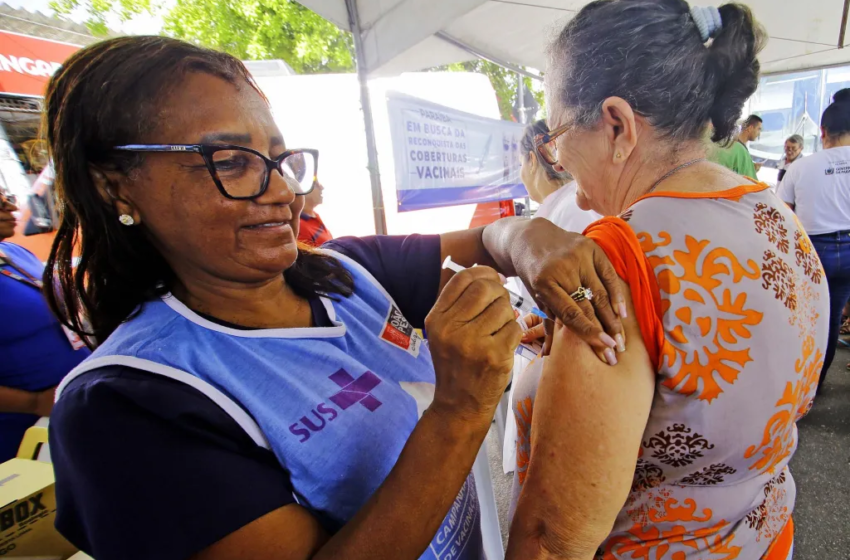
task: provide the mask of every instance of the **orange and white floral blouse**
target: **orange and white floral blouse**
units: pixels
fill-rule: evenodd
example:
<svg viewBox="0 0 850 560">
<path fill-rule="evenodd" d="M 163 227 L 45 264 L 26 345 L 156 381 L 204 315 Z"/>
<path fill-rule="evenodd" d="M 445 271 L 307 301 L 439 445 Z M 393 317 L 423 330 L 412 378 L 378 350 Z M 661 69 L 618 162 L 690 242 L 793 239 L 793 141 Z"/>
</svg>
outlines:
<svg viewBox="0 0 850 560">
<path fill-rule="evenodd" d="M 811 408 L 827 342 L 829 298 L 821 264 L 804 230 L 790 210 L 766 185 L 749 185 L 721 192 L 700 194 L 655 193 L 641 199 L 619 218 L 605 218 L 585 231 L 601 245 L 631 289 L 644 340 L 658 372 L 655 397 L 637 461 L 631 494 L 597 557 L 607 559 L 681 560 L 786 559 L 793 535 L 792 514 L 797 490 L 787 466 L 797 446 L 796 421 Z M 541 364 L 532 364 L 517 383 L 513 406 L 518 426 L 515 498 L 524 481 L 529 458 L 530 427 Z"/>
</svg>

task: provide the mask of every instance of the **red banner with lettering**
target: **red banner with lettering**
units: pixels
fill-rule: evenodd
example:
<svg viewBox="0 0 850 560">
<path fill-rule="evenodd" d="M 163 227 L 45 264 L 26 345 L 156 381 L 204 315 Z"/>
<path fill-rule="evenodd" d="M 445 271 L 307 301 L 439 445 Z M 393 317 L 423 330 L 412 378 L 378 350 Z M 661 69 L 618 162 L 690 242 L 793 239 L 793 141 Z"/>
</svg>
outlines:
<svg viewBox="0 0 850 560">
<path fill-rule="evenodd" d="M 43 96 L 49 79 L 70 55 L 82 47 L 78 46 L 4 31 L 0 31 L 0 93 L 30 96 Z"/>
</svg>

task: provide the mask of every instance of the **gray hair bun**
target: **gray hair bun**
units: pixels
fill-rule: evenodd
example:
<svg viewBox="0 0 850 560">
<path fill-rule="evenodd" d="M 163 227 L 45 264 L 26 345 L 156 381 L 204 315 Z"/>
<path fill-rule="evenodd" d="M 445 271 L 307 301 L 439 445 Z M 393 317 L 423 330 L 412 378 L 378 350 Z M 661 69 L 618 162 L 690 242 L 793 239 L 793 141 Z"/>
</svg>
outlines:
<svg viewBox="0 0 850 560">
<path fill-rule="evenodd" d="M 718 8 L 712 6 L 708 7 L 692 6 L 690 12 L 693 19 L 700 33 L 703 43 L 716 36 L 723 27 L 720 13 Z"/>
</svg>

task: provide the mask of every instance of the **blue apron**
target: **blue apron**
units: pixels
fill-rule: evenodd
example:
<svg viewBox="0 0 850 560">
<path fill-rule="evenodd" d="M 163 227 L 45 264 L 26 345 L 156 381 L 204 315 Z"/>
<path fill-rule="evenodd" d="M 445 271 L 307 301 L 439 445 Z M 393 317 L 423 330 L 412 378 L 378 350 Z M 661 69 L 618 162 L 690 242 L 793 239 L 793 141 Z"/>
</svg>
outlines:
<svg viewBox="0 0 850 560">
<path fill-rule="evenodd" d="M 314 514 L 331 533 L 353 518 L 390 472 L 422 413 L 433 398 L 435 378 L 430 352 L 387 293 L 358 263 L 332 252 L 354 276 L 355 291 L 351 298 L 322 299 L 334 327 L 294 329 L 235 330 L 207 321 L 170 296 L 145 304 L 138 315 L 118 328 L 94 353 L 62 382 L 56 398 L 71 380 L 86 371 L 109 365 L 123 365 L 177 379 L 198 388 L 231 415 L 258 444 L 271 449 L 290 476 L 296 500 Z M 474 479 L 470 475 L 422 560 L 476 560 L 485 558 L 482 546 L 479 506 Z"/>
</svg>

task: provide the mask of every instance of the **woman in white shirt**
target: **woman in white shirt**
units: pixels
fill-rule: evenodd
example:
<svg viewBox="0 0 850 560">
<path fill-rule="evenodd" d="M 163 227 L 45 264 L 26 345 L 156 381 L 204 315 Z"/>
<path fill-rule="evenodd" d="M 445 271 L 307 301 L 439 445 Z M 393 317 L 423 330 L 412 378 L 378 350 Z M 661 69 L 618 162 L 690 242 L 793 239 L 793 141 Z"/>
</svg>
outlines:
<svg viewBox="0 0 850 560">
<path fill-rule="evenodd" d="M 566 231 L 582 233 L 586 227 L 601 217 L 594 212 L 581 210 L 576 203 L 576 183 L 567 171 L 556 171 L 553 166 L 540 158 L 534 146 L 534 138 L 550 133 L 546 120 L 540 120 L 528 126 L 521 142 L 522 157 L 521 179 L 529 193 L 530 198 L 540 205 L 535 215 L 538 218 L 545 218 Z"/>
<path fill-rule="evenodd" d="M 546 120 L 538 120 L 527 127 L 521 142 L 522 165 L 521 170 L 521 179 L 527 190 L 531 199 L 540 205 L 535 215 L 535 219 L 544 218 L 566 231 L 577 233 L 581 233 L 592 223 L 601 218 L 596 212 L 582 210 L 578 205 L 576 199 L 577 186 L 572 176 L 566 171 L 558 171 L 550 164 L 540 157 L 535 146 L 535 139 L 550 132 Z M 545 325 L 538 315 L 530 314 L 525 317 L 526 330 L 521 341 L 534 351 L 540 351 L 545 335 Z M 503 462 L 506 473 L 511 472 L 515 463 L 515 444 L 516 426 L 514 416 L 510 413 L 506 419 Z M 530 361 L 529 354 L 520 353 L 514 368 L 515 374 L 523 371 Z M 524 298 L 531 299 L 531 294 L 523 282 L 518 282 L 519 289 Z M 542 361 L 538 361 L 537 367 L 541 367 Z"/>
<path fill-rule="evenodd" d="M 558 171 L 550 164 L 540 157 L 535 146 L 535 139 L 550 133 L 546 120 L 538 120 L 527 127 L 521 142 L 522 165 L 521 170 L 521 179 L 527 190 L 531 199 L 540 205 L 534 218 L 544 218 L 568 232 L 581 233 L 591 224 L 603 216 L 595 212 L 582 210 L 578 205 L 576 199 L 577 185 L 568 171 Z M 524 334 L 523 342 L 530 343 L 544 336 L 544 326 L 541 319 L 535 315 L 529 315 L 526 319 L 529 330 Z M 520 285 L 523 297 L 530 298 L 531 294 L 524 285 Z"/>
<path fill-rule="evenodd" d="M 535 156 L 534 140 L 539 135 L 549 134 L 549 129 L 545 120 L 539 120 L 526 127 L 521 143 L 522 162 L 521 173 L 521 179 L 527 190 L 531 199 L 541 206 L 541 210 L 545 200 L 558 191 L 568 182 L 573 179 L 567 171 L 557 172 L 553 166 Z"/>
<path fill-rule="evenodd" d="M 831 104 L 824 113 L 821 122 L 823 150 L 796 162 L 787 171 L 780 185 L 778 193 L 781 199 L 791 206 L 809 236 L 823 266 L 829 290 L 830 302 L 830 323 L 829 342 L 821 371 L 819 391 L 834 357 L 839 333 L 842 311 L 850 296 L 850 89 L 843 89 L 836 93 Z M 795 251 L 798 262 L 805 260 L 808 247 L 804 243 Z"/>
</svg>

